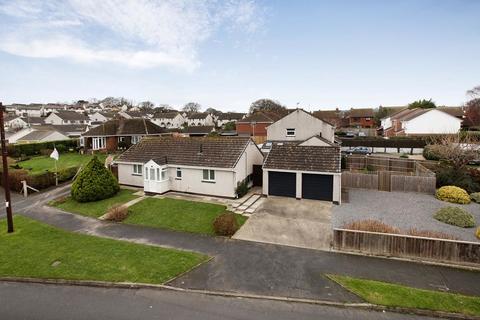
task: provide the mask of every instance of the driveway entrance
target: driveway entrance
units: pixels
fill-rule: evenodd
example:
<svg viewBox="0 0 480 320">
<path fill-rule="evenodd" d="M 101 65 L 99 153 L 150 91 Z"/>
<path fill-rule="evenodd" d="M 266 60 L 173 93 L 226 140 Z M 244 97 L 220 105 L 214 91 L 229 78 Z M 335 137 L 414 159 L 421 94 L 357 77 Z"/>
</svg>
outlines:
<svg viewBox="0 0 480 320">
<path fill-rule="evenodd" d="M 264 202 L 232 238 L 239 239 L 277 244 L 316 249 L 325 250 L 329 250 L 332 237 L 331 212 L 332 204 L 328 202 L 304 199 L 298 200 L 290 198 L 269 196 Z"/>
</svg>

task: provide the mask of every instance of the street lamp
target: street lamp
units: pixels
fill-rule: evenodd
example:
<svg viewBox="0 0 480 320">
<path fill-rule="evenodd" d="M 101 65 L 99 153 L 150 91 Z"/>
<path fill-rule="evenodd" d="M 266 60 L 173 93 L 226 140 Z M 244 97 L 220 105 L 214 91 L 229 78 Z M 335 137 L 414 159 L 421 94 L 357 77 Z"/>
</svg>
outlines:
<svg viewBox="0 0 480 320">
<path fill-rule="evenodd" d="M 8 151 L 6 147 L 5 134 L 4 120 L 4 116 L 5 108 L 0 101 L 0 134 L 2 154 L 3 170 L 3 185 L 5 192 L 5 202 L 7 218 L 7 229 L 8 233 L 12 233 L 14 231 L 12 210 L 10 192 L 10 188 L 8 172 L 8 166 L 7 159 Z"/>
</svg>

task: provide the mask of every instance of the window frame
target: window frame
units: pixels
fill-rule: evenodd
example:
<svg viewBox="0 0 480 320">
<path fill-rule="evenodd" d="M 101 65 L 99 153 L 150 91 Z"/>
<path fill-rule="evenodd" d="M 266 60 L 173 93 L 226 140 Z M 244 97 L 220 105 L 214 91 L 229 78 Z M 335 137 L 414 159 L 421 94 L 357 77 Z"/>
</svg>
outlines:
<svg viewBox="0 0 480 320">
<path fill-rule="evenodd" d="M 211 183 L 215 183 L 216 173 L 215 175 L 215 170 L 211 169 L 202 169 L 202 181 L 205 182 Z M 207 176 L 207 178 L 204 177 Z"/>
<path fill-rule="evenodd" d="M 143 176 L 143 165 L 141 164 L 134 164 L 133 167 L 133 171 L 132 175 L 141 176 Z"/>
<path fill-rule="evenodd" d="M 286 137 L 295 137 L 296 135 L 296 128 L 286 128 Z M 292 133 L 293 130 L 293 135 Z"/>
<path fill-rule="evenodd" d="M 183 173 L 181 168 L 177 167 L 176 170 L 176 178 L 177 180 L 181 180 L 183 177 Z"/>
</svg>

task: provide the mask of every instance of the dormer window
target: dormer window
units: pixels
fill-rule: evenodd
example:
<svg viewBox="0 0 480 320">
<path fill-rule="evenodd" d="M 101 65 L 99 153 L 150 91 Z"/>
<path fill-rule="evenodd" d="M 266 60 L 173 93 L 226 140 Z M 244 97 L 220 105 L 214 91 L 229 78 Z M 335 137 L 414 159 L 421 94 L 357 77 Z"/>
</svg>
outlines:
<svg viewBox="0 0 480 320">
<path fill-rule="evenodd" d="M 289 137 L 295 137 L 295 128 L 287 128 L 286 131 L 286 136 Z"/>
</svg>

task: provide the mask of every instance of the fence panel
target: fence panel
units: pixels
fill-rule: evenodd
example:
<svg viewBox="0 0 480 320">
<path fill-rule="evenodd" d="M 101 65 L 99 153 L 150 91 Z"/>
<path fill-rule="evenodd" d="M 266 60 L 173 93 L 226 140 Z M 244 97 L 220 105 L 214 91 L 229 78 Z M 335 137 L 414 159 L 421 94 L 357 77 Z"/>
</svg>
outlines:
<svg viewBox="0 0 480 320">
<path fill-rule="evenodd" d="M 342 172 L 342 188 L 355 188 L 374 189 L 378 189 L 378 176 L 376 173 L 374 174 L 356 173 L 350 172 Z"/>
<path fill-rule="evenodd" d="M 409 258 L 415 258 L 423 260 L 427 260 L 442 261 L 458 263 L 476 264 L 480 263 L 480 243 L 418 237 L 405 235 L 385 234 L 354 230 L 334 229 L 334 249 L 338 250 L 353 251 L 377 255 L 390 256 Z"/>
<path fill-rule="evenodd" d="M 427 176 L 415 176 L 395 175 L 391 175 L 391 186 L 390 191 L 411 192 L 425 193 L 430 194 L 434 194 L 436 189 L 436 178 Z"/>
</svg>

